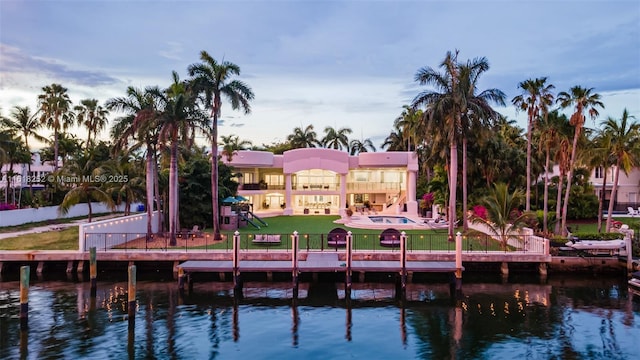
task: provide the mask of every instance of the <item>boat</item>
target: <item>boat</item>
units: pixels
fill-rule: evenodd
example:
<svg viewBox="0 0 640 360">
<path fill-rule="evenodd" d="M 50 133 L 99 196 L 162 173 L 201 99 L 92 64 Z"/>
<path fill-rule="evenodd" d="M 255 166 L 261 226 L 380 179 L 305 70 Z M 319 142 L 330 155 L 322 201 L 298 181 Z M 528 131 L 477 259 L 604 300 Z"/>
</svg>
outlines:
<svg viewBox="0 0 640 360">
<path fill-rule="evenodd" d="M 625 241 L 621 239 L 613 240 L 580 240 L 573 238 L 564 245 L 573 249 L 585 251 L 596 254 L 607 253 L 611 255 L 615 253 L 619 254 L 621 250 L 625 249 Z"/>
<path fill-rule="evenodd" d="M 633 293 L 635 295 L 640 296 L 640 270 L 635 272 L 631 274 L 631 279 L 629 279 L 628 284 L 629 291 Z"/>
</svg>

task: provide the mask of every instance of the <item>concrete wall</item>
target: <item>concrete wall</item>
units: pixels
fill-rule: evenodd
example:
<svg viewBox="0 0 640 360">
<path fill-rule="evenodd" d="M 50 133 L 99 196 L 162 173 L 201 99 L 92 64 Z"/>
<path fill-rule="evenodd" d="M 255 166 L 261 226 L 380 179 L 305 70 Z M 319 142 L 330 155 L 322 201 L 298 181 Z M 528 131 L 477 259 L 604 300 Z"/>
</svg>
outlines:
<svg viewBox="0 0 640 360">
<path fill-rule="evenodd" d="M 71 207 L 69 211 L 66 215 L 60 215 L 58 212 L 58 206 L 53 206 L 36 208 L 20 209 L 16 210 L 0 211 L 0 227 L 20 225 L 26 223 L 52 220 L 60 218 L 66 218 L 84 216 L 88 215 L 88 204 L 79 204 Z M 112 211 L 108 207 L 101 203 L 94 203 L 92 205 L 92 214 L 105 213 L 111 213 Z M 131 210 L 136 211 L 138 204 L 131 204 Z M 124 205 L 117 207 L 117 211 L 124 211 Z"/>
<path fill-rule="evenodd" d="M 117 245 L 145 236 L 147 227 L 147 212 L 133 215 L 83 224 L 79 226 L 79 252 L 88 251 L 89 247 L 105 250 Z M 158 232 L 158 221 L 159 211 L 152 212 L 152 219 L 151 224 L 153 233 Z"/>
</svg>

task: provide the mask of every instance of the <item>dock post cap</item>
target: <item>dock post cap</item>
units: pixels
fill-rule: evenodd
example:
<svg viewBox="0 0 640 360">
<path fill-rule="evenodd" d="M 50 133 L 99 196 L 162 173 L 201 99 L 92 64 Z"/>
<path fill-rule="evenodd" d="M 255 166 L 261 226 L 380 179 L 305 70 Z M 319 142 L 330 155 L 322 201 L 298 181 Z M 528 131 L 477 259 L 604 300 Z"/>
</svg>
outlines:
<svg viewBox="0 0 640 360">
<path fill-rule="evenodd" d="M 350 235 L 353 233 L 351 231 L 347 231 L 347 234 Z"/>
<path fill-rule="evenodd" d="M 298 234 L 297 230 L 293 232 L 293 235 L 295 236 L 299 235 Z"/>
<path fill-rule="evenodd" d="M 402 236 L 406 235 L 406 232 L 405 231 L 401 231 L 401 235 L 404 235 Z"/>
<path fill-rule="evenodd" d="M 457 236 L 461 236 L 463 234 L 461 232 L 457 232 L 456 234 Z"/>
<path fill-rule="evenodd" d="M 234 235 L 238 236 L 240 234 L 239 231 L 236 230 L 234 233 Z"/>
</svg>

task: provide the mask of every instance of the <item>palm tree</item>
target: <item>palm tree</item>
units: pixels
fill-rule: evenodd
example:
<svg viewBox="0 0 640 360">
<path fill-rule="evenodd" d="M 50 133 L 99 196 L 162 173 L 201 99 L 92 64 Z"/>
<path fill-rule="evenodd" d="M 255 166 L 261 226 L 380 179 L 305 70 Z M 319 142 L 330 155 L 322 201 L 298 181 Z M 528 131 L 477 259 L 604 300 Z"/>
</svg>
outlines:
<svg viewBox="0 0 640 360">
<path fill-rule="evenodd" d="M 127 87 L 127 96 L 109 99 L 105 104 L 108 109 L 126 113 L 124 117 L 116 119 L 111 131 L 111 136 L 115 141 L 115 149 L 122 149 L 126 147 L 131 138 L 135 139 L 134 149 L 145 146 L 145 169 L 147 224 L 147 240 L 151 239 L 152 225 L 153 200 L 156 199 L 156 208 L 160 211 L 160 203 L 159 191 L 154 181 L 157 177 L 158 118 L 161 110 L 158 106 L 159 98 L 154 95 L 162 92 L 156 87 L 149 87 L 143 90 L 132 87 Z M 158 216 L 160 224 L 158 230 L 162 229 L 162 216 Z"/>
<path fill-rule="evenodd" d="M 318 146 L 321 146 L 321 142 L 317 139 L 317 135 L 315 131 L 313 125 L 308 125 L 303 129 L 300 127 L 295 127 L 293 133 L 287 136 L 287 140 L 291 145 L 292 149 L 301 148 L 314 148 Z"/>
<path fill-rule="evenodd" d="M 350 141 L 349 145 L 349 149 L 350 155 L 356 155 L 362 152 L 368 152 L 368 150 L 374 151 L 375 153 L 376 149 L 372 142 L 369 138 L 366 139 L 362 140 L 354 139 Z"/>
<path fill-rule="evenodd" d="M 449 227 L 448 234 L 451 241 L 454 237 L 454 225 L 456 221 L 456 200 L 458 157 L 457 151 L 458 129 L 460 128 L 462 111 L 462 96 L 459 89 L 459 66 L 457 62 L 458 50 L 454 54 L 448 51 L 440 66 L 445 71 L 441 73 L 430 67 L 425 67 L 418 70 L 414 79 L 421 85 L 433 85 L 437 89 L 423 91 L 414 98 L 411 106 L 416 107 L 423 105 L 428 107 L 429 118 L 442 125 L 441 132 L 449 145 L 449 202 L 448 207 Z"/>
<path fill-rule="evenodd" d="M 395 119 L 394 126 L 402 130 L 403 138 L 406 139 L 407 145 L 407 151 L 417 150 L 418 145 L 424 137 L 423 120 L 423 110 L 414 108 L 408 105 L 403 105 L 403 111 L 399 117 Z"/>
<path fill-rule="evenodd" d="M 212 170 L 211 175 L 213 231 L 214 240 L 221 239 L 219 222 L 218 189 L 218 155 L 217 132 L 218 120 L 221 115 L 222 101 L 223 96 L 229 100 L 233 110 L 242 109 L 247 114 L 251 112 L 250 102 L 254 97 L 251 88 L 243 82 L 238 80 L 232 80 L 232 76 L 240 76 L 240 66 L 227 61 L 218 62 L 205 51 L 200 54 L 201 63 L 193 64 L 188 67 L 189 76 L 193 76 L 197 91 L 204 94 L 205 106 L 211 109 L 211 116 L 212 120 L 211 129 L 212 153 Z"/>
<path fill-rule="evenodd" d="M 37 117 L 37 112 L 34 114 L 31 113 L 31 109 L 27 106 L 22 107 L 20 106 L 15 106 L 10 114 L 11 118 L 3 118 L 0 120 L 7 129 L 12 130 L 22 135 L 25 146 L 28 152 L 31 154 L 30 148 L 28 140 L 32 137 L 39 141 L 44 142 L 45 138 L 38 134 L 37 131 L 42 125 L 42 124 Z M 31 197 L 33 197 L 33 182 L 29 180 L 29 189 Z M 31 175 L 31 165 L 32 161 L 31 160 L 27 163 L 28 167 L 28 175 Z"/>
<path fill-rule="evenodd" d="M 167 90 L 161 95 L 164 106 L 163 111 L 159 118 L 160 129 L 159 140 L 170 143 L 169 197 L 169 226 L 170 240 L 169 245 L 176 246 L 176 233 L 179 227 L 178 220 L 179 216 L 178 211 L 179 207 L 178 168 L 177 162 L 178 158 L 178 144 L 180 139 L 187 141 L 189 132 L 193 127 L 201 130 L 207 132 L 208 123 L 204 113 L 201 112 L 197 105 L 197 95 L 187 82 L 180 81 L 178 74 L 174 71 L 172 74 L 173 82 Z"/>
<path fill-rule="evenodd" d="M 347 135 L 352 133 L 352 130 L 349 128 L 341 128 L 337 130 L 333 127 L 327 126 L 324 130 L 325 135 L 321 141 L 322 145 L 327 148 L 331 148 L 341 150 L 344 148 L 348 148 L 349 144 L 348 136 Z"/>
<path fill-rule="evenodd" d="M 388 147 L 387 151 L 407 151 L 406 144 L 403 134 L 402 128 L 400 128 L 398 124 L 394 124 L 394 129 L 385 139 L 381 147 L 383 149 Z"/>
<path fill-rule="evenodd" d="M 601 123 L 603 131 L 611 135 L 611 146 L 609 150 L 615 162 L 615 168 L 611 198 L 608 209 L 608 215 L 606 225 L 606 232 L 610 231 L 613 211 L 614 201 L 617 192 L 620 170 L 622 169 L 627 176 L 632 168 L 637 165 L 640 158 L 640 147 L 637 142 L 640 138 L 640 124 L 635 121 L 629 121 L 634 117 L 629 115 L 626 107 L 619 121 L 610 117 Z"/>
<path fill-rule="evenodd" d="M 528 116 L 527 129 L 527 159 L 526 182 L 526 200 L 525 207 L 526 211 L 530 211 L 531 183 L 531 157 L 532 135 L 536 119 L 541 116 L 546 117 L 549 107 L 553 101 L 553 95 L 550 91 L 555 87 L 551 84 L 546 84 L 547 77 L 541 77 L 543 78 L 529 79 L 519 83 L 518 86 L 522 90 L 522 94 L 515 97 L 512 100 L 513 105 L 515 105 L 517 110 L 526 111 Z"/>
<path fill-rule="evenodd" d="M 75 106 L 74 109 L 77 113 L 77 122 L 78 126 L 84 126 L 88 131 L 86 144 L 87 149 L 91 147 L 97 136 L 97 134 L 105 128 L 108 121 L 107 116 L 109 111 L 98 104 L 98 100 L 94 99 L 85 99 L 81 101 L 81 105 Z M 91 138 L 93 133 L 93 139 Z"/>
<path fill-rule="evenodd" d="M 521 190 L 517 189 L 509 193 L 508 186 L 504 183 L 496 183 L 488 196 L 483 199 L 482 204 L 487 208 L 487 218 L 474 217 L 472 221 L 475 223 L 480 223 L 486 225 L 495 236 L 501 239 L 502 248 L 506 249 L 509 239 L 513 238 L 517 238 L 517 230 L 527 225 L 527 221 L 533 217 L 533 214 L 529 212 L 519 212 L 518 209 L 522 202 L 524 195 Z"/>
<path fill-rule="evenodd" d="M 543 231 L 548 231 L 548 209 L 549 175 L 552 171 L 551 162 L 552 153 L 560 144 L 561 139 L 564 133 L 564 138 L 568 138 L 570 129 L 568 120 L 565 115 L 560 115 L 557 111 L 553 111 L 545 116 L 537 119 L 537 126 L 540 148 L 544 149 L 545 159 L 545 166 L 544 164 L 545 175 L 543 201 Z"/>
<path fill-rule="evenodd" d="M 567 187 L 564 199 L 562 215 L 561 228 L 562 234 L 566 235 L 567 231 L 566 226 L 567 221 L 568 203 L 570 193 L 571 181 L 573 169 L 576 163 L 578 140 L 582 134 L 582 130 L 584 126 L 585 118 L 584 111 L 588 112 L 590 117 L 594 119 L 599 115 L 597 108 L 604 108 L 604 104 L 600 100 L 601 96 L 596 93 L 592 93 L 593 88 L 588 89 L 578 86 L 574 86 L 567 92 L 560 92 L 557 97 L 557 101 L 563 109 L 574 105 L 574 112 L 570 118 L 570 124 L 575 128 L 571 153 L 569 161 L 569 167 L 567 175 Z"/>
<path fill-rule="evenodd" d="M 91 222 L 92 218 L 92 201 L 95 200 L 106 204 L 112 211 L 115 210 L 115 206 L 109 194 L 101 189 L 102 184 L 98 181 L 103 173 L 103 168 L 96 163 L 90 154 L 83 154 L 73 158 L 61 169 L 67 178 L 77 179 L 77 182 L 67 185 L 72 186 L 60 205 L 58 210 L 61 214 L 66 215 L 71 207 L 85 200 L 88 207 L 88 221 Z"/>
<path fill-rule="evenodd" d="M 608 168 L 614 165 L 614 160 L 610 150 L 611 149 L 612 133 L 608 131 L 604 131 L 600 129 L 593 138 L 589 147 L 586 152 L 587 164 L 591 169 L 596 168 L 602 168 L 602 185 L 598 200 L 598 217 L 597 215 L 598 232 L 602 231 L 603 210 L 605 199 Z"/>
<path fill-rule="evenodd" d="M 228 162 L 231 162 L 233 157 L 237 152 L 239 150 L 243 150 L 253 145 L 251 141 L 247 140 L 240 140 L 239 136 L 233 135 L 227 136 L 221 136 L 223 146 L 222 155 L 225 156 Z"/>
<path fill-rule="evenodd" d="M 500 89 L 488 89 L 478 93 L 476 92 L 480 75 L 489 69 L 489 65 L 487 59 L 483 57 L 470 60 L 465 64 L 460 66 L 460 80 L 459 78 L 460 90 L 464 97 L 462 102 L 463 106 L 462 110 L 463 114 L 461 118 L 462 154 L 462 168 L 463 182 L 462 186 L 463 196 L 463 231 L 468 230 L 467 217 L 467 209 L 468 203 L 467 194 L 468 190 L 467 179 L 467 158 L 468 138 L 476 134 L 482 133 L 488 124 L 488 120 L 496 120 L 500 115 L 491 107 L 490 103 L 495 103 L 504 107 L 506 95 Z"/>
<path fill-rule="evenodd" d="M 60 131 L 68 129 L 73 123 L 73 119 L 74 115 L 71 111 L 71 107 L 72 103 L 67 93 L 67 89 L 56 83 L 42 88 L 43 93 L 38 96 L 41 114 L 41 122 L 46 126 L 54 131 L 54 171 L 58 171 L 58 138 Z"/>
</svg>

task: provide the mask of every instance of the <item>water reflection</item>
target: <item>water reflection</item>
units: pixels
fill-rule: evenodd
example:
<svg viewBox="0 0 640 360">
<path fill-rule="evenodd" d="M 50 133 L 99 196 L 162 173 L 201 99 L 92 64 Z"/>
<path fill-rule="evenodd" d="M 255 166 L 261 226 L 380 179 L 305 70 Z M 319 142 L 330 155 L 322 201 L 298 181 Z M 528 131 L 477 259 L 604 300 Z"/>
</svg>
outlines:
<svg viewBox="0 0 640 360">
<path fill-rule="evenodd" d="M 0 358 L 210 358 L 340 358 L 352 356 L 376 358 L 416 357 L 421 358 L 512 358 L 522 356 L 530 358 L 633 358 L 640 327 L 640 302 L 632 299 L 622 278 L 551 278 L 545 283 L 466 283 L 463 287 L 463 298 L 455 300 L 450 297 L 448 284 L 408 284 L 405 300 L 396 300 L 393 284 L 354 283 L 350 297 L 345 297 L 344 284 L 326 283 L 301 283 L 298 298 L 294 300 L 290 283 L 245 283 L 243 297 L 234 296 L 231 283 L 198 282 L 187 292 L 180 292 L 173 281 L 139 281 L 134 327 L 128 327 L 126 281 L 99 282 L 96 297 L 91 296 L 89 283 L 68 281 L 36 281 L 31 288 L 29 330 L 19 331 L 18 282 L 12 281 L 0 282 Z"/>
</svg>

